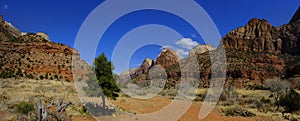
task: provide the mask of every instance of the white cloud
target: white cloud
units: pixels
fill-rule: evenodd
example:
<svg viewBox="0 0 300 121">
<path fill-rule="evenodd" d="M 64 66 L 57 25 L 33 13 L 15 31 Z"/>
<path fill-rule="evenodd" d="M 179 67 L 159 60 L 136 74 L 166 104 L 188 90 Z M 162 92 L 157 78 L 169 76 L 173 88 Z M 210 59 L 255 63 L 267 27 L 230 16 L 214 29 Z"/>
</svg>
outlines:
<svg viewBox="0 0 300 121">
<path fill-rule="evenodd" d="M 190 50 L 194 48 L 195 46 L 199 45 L 198 42 L 194 41 L 190 38 L 183 38 L 180 40 L 175 42 L 175 44 L 171 46 L 169 45 L 165 45 L 160 48 L 162 50 L 166 48 L 172 49 L 173 50 L 180 56 L 184 57 L 188 56 Z"/>
<path fill-rule="evenodd" d="M 175 43 L 183 48 L 190 50 L 194 48 L 194 47 L 198 45 L 198 42 L 194 41 L 190 38 L 184 38 L 180 40 Z"/>
<path fill-rule="evenodd" d="M 4 10 L 8 9 L 8 5 L 5 5 L 1 8 Z"/>
<path fill-rule="evenodd" d="M 179 48 L 173 50 L 176 51 L 179 55 L 184 56 L 188 55 L 189 53 L 189 52 L 182 49 L 177 49 Z"/>
</svg>

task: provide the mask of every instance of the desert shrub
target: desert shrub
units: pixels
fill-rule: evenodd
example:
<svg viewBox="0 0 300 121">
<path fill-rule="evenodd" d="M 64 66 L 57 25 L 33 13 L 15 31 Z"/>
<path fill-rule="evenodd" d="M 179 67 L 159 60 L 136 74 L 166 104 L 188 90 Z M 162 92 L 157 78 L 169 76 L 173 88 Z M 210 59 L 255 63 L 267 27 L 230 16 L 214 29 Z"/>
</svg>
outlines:
<svg viewBox="0 0 300 121">
<path fill-rule="evenodd" d="M 22 114 L 27 115 L 32 111 L 34 110 L 34 105 L 31 103 L 25 102 L 24 101 L 20 102 L 18 105 L 17 103 L 16 110 L 17 112 Z"/>
<path fill-rule="evenodd" d="M 229 99 L 236 98 L 237 98 L 239 94 L 238 93 L 234 87 L 227 87 L 225 88 L 224 89 L 224 90 L 221 94 L 219 99 L 222 101 L 225 101 Z"/>
<path fill-rule="evenodd" d="M 16 74 L 17 77 L 23 77 L 23 74 L 21 69 L 19 68 L 18 67 Z"/>
<path fill-rule="evenodd" d="M 46 73 L 45 78 L 48 79 L 49 75 L 50 74 Z"/>
<path fill-rule="evenodd" d="M 86 115 L 89 114 L 89 113 L 86 107 L 84 106 L 83 106 L 79 109 L 79 113 L 82 115 Z"/>
<path fill-rule="evenodd" d="M 196 101 L 203 101 L 204 97 L 205 99 L 205 94 L 197 94 L 195 99 L 193 100 Z"/>
<path fill-rule="evenodd" d="M 44 78 L 44 76 L 42 75 L 40 75 L 40 79 L 43 80 Z"/>
<path fill-rule="evenodd" d="M 280 99 L 279 103 L 285 110 L 285 112 L 291 113 L 300 109 L 300 94 L 297 93 L 294 89 L 290 89 L 290 92 L 289 90 L 288 94 L 285 95 L 280 97 Z"/>
<path fill-rule="evenodd" d="M 227 108 L 222 110 L 223 114 L 224 112 L 226 116 L 236 116 L 251 117 L 256 116 L 256 114 L 249 111 L 245 109 L 238 107 L 230 107 L 232 108 Z"/>
<path fill-rule="evenodd" d="M 268 98 L 262 97 L 262 99 L 260 100 L 262 103 L 269 104 L 271 103 L 271 100 Z"/>
<path fill-rule="evenodd" d="M 35 77 L 31 74 L 30 73 L 27 77 L 27 78 L 32 79 Z"/>
<path fill-rule="evenodd" d="M 57 74 L 55 74 L 54 77 L 55 79 L 59 79 L 59 78 Z"/>
<path fill-rule="evenodd" d="M 15 77 L 14 72 L 14 70 L 11 70 L 7 68 L 0 73 L 0 78 L 11 78 Z"/>
<path fill-rule="evenodd" d="M 286 94 L 287 90 L 288 90 L 290 85 L 289 84 L 287 81 L 282 80 L 279 78 L 273 78 L 275 79 L 271 79 L 267 80 L 267 87 L 269 87 L 269 88 L 272 93 L 275 100 L 275 104 L 277 105 L 277 109 L 276 109 L 278 112 L 280 104 L 279 103 L 280 97 Z"/>
<path fill-rule="evenodd" d="M 253 90 L 269 90 L 271 88 L 267 87 L 266 87 L 262 85 L 250 85 L 249 84 L 248 89 Z"/>
</svg>

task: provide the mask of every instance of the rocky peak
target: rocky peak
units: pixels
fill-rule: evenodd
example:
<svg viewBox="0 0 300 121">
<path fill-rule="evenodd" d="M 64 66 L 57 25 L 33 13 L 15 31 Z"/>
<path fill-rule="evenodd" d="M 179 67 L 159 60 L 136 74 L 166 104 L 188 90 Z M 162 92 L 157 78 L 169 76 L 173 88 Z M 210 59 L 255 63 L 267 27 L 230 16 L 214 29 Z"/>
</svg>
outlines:
<svg viewBox="0 0 300 121">
<path fill-rule="evenodd" d="M 282 41 L 278 36 L 279 36 L 279 29 L 275 27 L 274 27 L 267 21 L 263 19 L 259 19 L 255 18 L 253 19 L 252 19 L 244 26 L 230 32 L 224 37 L 222 39 L 223 45 L 224 43 L 225 48 L 229 48 L 234 49 L 247 51 L 262 52 L 266 52 L 278 54 L 281 53 Z"/>
<path fill-rule="evenodd" d="M 295 14 L 293 16 L 289 23 L 292 23 L 297 21 L 300 20 L 300 7 L 299 7 Z"/>
<path fill-rule="evenodd" d="M 274 54 L 286 54 L 299 55 L 300 53 L 299 51 L 300 47 L 300 21 L 296 21 L 300 18 L 300 9 L 298 9 L 294 16 L 289 24 L 286 24 L 279 27 L 275 27 L 273 26 L 267 21 L 263 19 L 259 19 L 255 18 L 250 20 L 246 25 L 230 32 L 224 37 L 222 39 L 223 45 L 224 43 L 225 48 L 230 48 L 230 49 L 246 51 L 260 52 L 264 52 Z"/>
<path fill-rule="evenodd" d="M 149 71 L 153 64 L 153 60 L 149 59 L 151 58 L 147 58 L 143 61 L 142 66 L 141 64 L 139 71 L 138 69 L 139 73 L 147 73 Z"/>
<path fill-rule="evenodd" d="M 178 63 L 178 61 L 180 58 L 176 52 L 168 48 L 164 48 L 158 56 L 156 60 L 153 60 L 149 58 L 146 58 L 141 65 L 141 66 L 136 69 L 135 69 L 133 73 L 131 73 L 131 77 L 134 78 L 144 74 L 148 74 L 149 70 L 154 66 L 156 65 L 160 65 L 164 68 L 166 69 L 174 64 Z"/>
<path fill-rule="evenodd" d="M 151 66 L 153 62 L 153 60 L 149 58 L 147 58 L 143 61 L 142 65 L 146 65 Z"/>
<path fill-rule="evenodd" d="M 155 65 L 160 65 L 164 68 L 166 69 L 168 67 L 176 63 L 178 63 L 178 60 L 182 59 L 181 58 L 176 52 L 168 48 L 164 48 L 166 49 L 163 49 L 161 53 L 159 55 L 155 63 Z"/>
<path fill-rule="evenodd" d="M 189 53 L 189 57 L 190 56 L 197 54 L 201 54 L 209 51 L 215 50 L 215 49 L 212 45 L 208 44 L 204 44 L 206 45 L 198 45 L 192 49 Z"/>
<path fill-rule="evenodd" d="M 42 37 L 48 41 L 49 43 L 50 41 L 50 37 L 48 36 L 49 35 L 43 32 L 37 32 L 36 35 L 38 35 Z"/>
<path fill-rule="evenodd" d="M 265 39 L 269 39 L 268 37 L 272 36 L 271 35 L 271 31 L 273 28 L 273 26 L 267 21 L 263 19 L 252 18 L 244 27 L 241 27 L 237 29 L 230 32 L 229 33 L 229 34 L 225 36 L 229 37 L 233 37 L 243 39 L 248 39 L 246 40 L 253 39 L 261 38 L 263 37 Z"/>
</svg>

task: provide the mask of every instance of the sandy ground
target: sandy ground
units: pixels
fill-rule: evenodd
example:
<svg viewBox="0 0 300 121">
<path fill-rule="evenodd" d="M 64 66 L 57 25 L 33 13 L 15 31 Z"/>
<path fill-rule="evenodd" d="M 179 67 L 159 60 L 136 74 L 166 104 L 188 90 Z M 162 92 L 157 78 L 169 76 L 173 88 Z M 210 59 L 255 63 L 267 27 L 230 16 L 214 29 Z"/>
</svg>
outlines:
<svg viewBox="0 0 300 121">
<path fill-rule="evenodd" d="M 87 115 L 81 115 L 78 111 L 81 104 L 83 100 L 89 102 L 95 102 L 102 103 L 96 98 L 86 98 L 79 100 L 78 93 L 72 88 L 73 84 L 65 82 L 53 81 L 19 80 L 15 80 L 7 79 L 0 81 L 1 86 L 0 91 L 1 98 L 0 113 L 0 120 L 5 118 L 12 119 L 14 118 L 7 118 L 14 115 L 12 112 L 11 106 L 12 106 L 23 100 L 30 100 L 30 97 L 43 96 L 44 99 L 48 99 L 51 97 L 56 100 L 62 98 L 66 101 L 70 101 L 75 104 L 70 107 L 67 111 L 72 120 L 77 121 L 94 121 L 99 120 L 116 121 L 146 120 L 145 118 L 140 116 L 139 114 L 147 114 L 156 112 L 161 110 L 173 101 L 168 98 L 160 96 L 156 96 L 150 99 L 144 100 L 140 99 L 136 99 L 124 96 L 120 96 L 117 100 L 108 100 L 111 106 L 118 107 L 117 113 L 112 116 L 103 116 L 95 119 L 91 116 Z M 214 109 L 203 121 L 268 121 L 272 120 L 276 121 L 281 119 L 274 118 L 274 114 L 267 114 L 256 112 L 257 116 L 253 117 L 231 117 L 225 116 L 220 112 L 221 106 L 216 106 Z M 198 118 L 200 107 L 201 109 L 202 103 L 200 102 L 193 102 L 189 109 L 178 119 L 181 121 L 200 121 Z M 262 96 L 266 96 L 270 93 L 265 91 L 260 91 L 238 90 L 239 93 L 243 95 L 254 95 L 258 98 Z M 177 109 L 170 112 L 176 113 L 176 111 L 184 110 L 179 105 Z M 205 90 L 199 90 L 199 94 L 205 92 Z M 150 117 L 154 120 L 159 120 L 154 117 Z M 170 118 L 174 117 L 177 115 L 170 115 Z M 3 97 L 9 97 L 7 99 Z M 250 111 L 256 111 L 254 109 Z M 276 114 L 280 116 L 282 114 Z M 8 112 L 5 110 L 9 110 Z"/>
<path fill-rule="evenodd" d="M 133 114 L 128 114 L 118 115 L 114 117 L 107 117 L 109 116 L 97 118 L 99 119 L 97 120 L 107 120 L 111 121 L 115 120 L 120 121 L 143 120 L 149 120 L 149 119 L 150 118 L 144 118 L 137 115 L 140 114 L 146 114 L 153 113 L 153 112 L 161 110 L 163 108 L 171 102 L 171 101 L 172 100 L 157 96 L 149 100 L 141 100 L 129 98 L 122 97 L 115 101 L 112 101 L 112 104 L 114 104 L 117 106 L 123 106 L 121 107 L 131 112 L 137 112 Z M 277 120 L 275 119 L 271 119 L 271 117 L 269 116 L 264 116 L 258 115 L 254 117 L 235 117 L 223 116 L 220 112 L 220 107 L 216 106 L 213 110 L 205 119 L 201 120 L 198 118 L 200 109 L 203 103 L 199 102 L 193 102 L 189 109 L 186 112 L 179 120 L 180 121 L 264 121 Z M 158 105 L 153 106 L 154 104 L 152 103 L 158 103 Z M 150 120 L 158 120 L 154 118 Z"/>
</svg>

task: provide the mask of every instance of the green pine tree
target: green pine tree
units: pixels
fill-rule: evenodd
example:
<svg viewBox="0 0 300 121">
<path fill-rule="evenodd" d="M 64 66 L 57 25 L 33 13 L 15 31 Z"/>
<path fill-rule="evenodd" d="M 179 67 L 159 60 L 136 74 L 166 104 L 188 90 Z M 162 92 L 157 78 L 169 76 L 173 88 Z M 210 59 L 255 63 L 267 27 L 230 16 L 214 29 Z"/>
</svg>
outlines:
<svg viewBox="0 0 300 121">
<path fill-rule="evenodd" d="M 115 97 L 118 97 L 118 94 L 117 94 L 120 90 L 114 80 L 112 71 L 114 68 L 112 64 L 112 62 L 108 61 L 108 60 L 104 53 L 102 53 L 99 57 L 95 59 L 94 64 L 95 71 L 99 86 L 102 88 L 104 94 L 108 97 L 115 99 Z"/>
<path fill-rule="evenodd" d="M 118 97 L 118 92 L 120 92 L 120 90 L 117 85 L 113 77 L 113 73 L 112 71 L 114 68 L 112 62 L 108 61 L 108 60 L 104 53 L 103 52 L 100 56 L 95 59 L 94 64 L 94 68 L 95 72 L 98 85 L 102 88 L 101 89 L 105 96 L 114 99 L 117 97 Z M 93 80 L 95 79 L 90 78 L 88 82 L 89 87 L 87 88 L 90 88 L 89 91 L 92 97 L 93 96 L 99 96 L 99 87 L 98 90 L 95 86 Z M 90 90 L 91 89 L 93 90 Z M 96 91 L 98 92 L 95 92 Z"/>
</svg>

